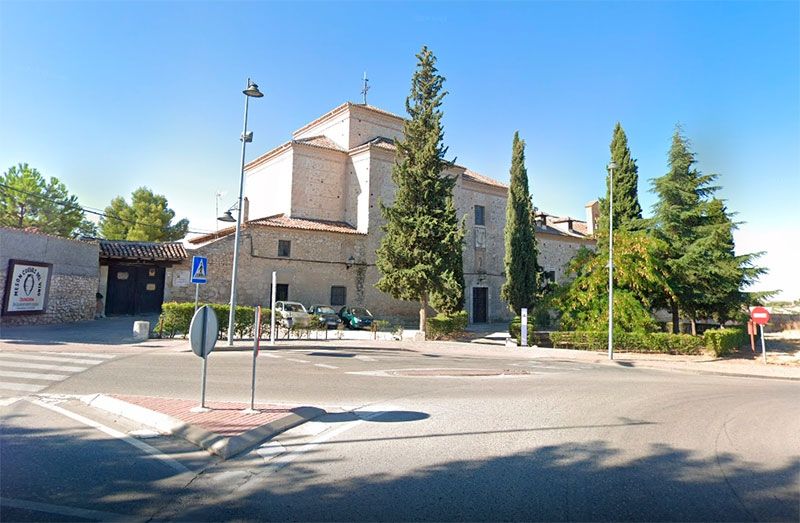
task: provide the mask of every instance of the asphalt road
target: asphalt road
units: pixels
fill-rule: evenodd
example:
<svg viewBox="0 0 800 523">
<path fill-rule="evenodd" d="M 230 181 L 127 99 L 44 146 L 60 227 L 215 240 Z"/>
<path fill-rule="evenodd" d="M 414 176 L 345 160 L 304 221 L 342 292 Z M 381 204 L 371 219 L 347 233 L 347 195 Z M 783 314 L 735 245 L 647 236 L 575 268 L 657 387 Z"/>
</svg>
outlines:
<svg viewBox="0 0 800 523">
<path fill-rule="evenodd" d="M 367 349 L 342 342 L 264 352 L 258 360 L 257 401 L 318 406 L 330 414 L 283 434 L 250 453 L 222 463 L 181 441 L 165 437 L 141 440 L 154 449 L 148 453 L 119 436 L 141 427 L 91 410 L 58 394 L 122 393 L 198 398 L 201 361 L 178 344 L 130 352 L 122 346 L 106 352 L 66 354 L 0 352 L 0 362 L 45 364 L 31 356 L 81 359 L 98 363 L 49 362 L 85 370 L 36 369 L 62 375 L 38 391 L 0 390 L 0 399 L 33 395 L 0 408 L 3 426 L 0 443 L 0 520 L 109 520 L 116 516 L 163 520 L 475 520 L 800 521 L 800 415 L 798 382 L 699 375 L 528 357 L 510 351 L 490 350 L 451 354 L 446 348 L 417 352 Z M 213 353 L 208 364 L 209 400 L 248 400 L 251 356 L 247 351 Z M 104 432 L 86 424 L 82 416 L 113 430 Z M 27 383 L 23 377 L 3 377 L 0 381 Z"/>
</svg>

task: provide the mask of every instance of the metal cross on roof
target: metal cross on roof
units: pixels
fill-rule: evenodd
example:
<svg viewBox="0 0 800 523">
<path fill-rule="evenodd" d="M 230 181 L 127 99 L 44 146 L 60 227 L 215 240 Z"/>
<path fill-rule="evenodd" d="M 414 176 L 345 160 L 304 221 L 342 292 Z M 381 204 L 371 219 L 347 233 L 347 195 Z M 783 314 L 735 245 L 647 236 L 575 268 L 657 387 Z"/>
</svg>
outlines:
<svg viewBox="0 0 800 523">
<path fill-rule="evenodd" d="M 368 79 L 367 74 L 368 73 L 364 72 L 363 79 L 363 87 L 361 93 L 363 95 L 364 105 L 367 105 L 367 94 L 370 88 L 368 84 Z"/>
</svg>

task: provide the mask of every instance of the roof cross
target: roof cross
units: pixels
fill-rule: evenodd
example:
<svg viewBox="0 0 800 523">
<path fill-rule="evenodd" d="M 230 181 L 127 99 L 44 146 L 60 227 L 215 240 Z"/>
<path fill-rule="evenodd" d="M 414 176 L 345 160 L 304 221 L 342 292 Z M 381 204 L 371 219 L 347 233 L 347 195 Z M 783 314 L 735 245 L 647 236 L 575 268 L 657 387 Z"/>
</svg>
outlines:
<svg viewBox="0 0 800 523">
<path fill-rule="evenodd" d="M 363 87 L 361 91 L 362 96 L 363 94 L 364 105 L 367 105 L 367 94 L 370 88 L 368 84 L 368 79 L 367 74 L 368 73 L 364 72 L 363 77 Z"/>
</svg>

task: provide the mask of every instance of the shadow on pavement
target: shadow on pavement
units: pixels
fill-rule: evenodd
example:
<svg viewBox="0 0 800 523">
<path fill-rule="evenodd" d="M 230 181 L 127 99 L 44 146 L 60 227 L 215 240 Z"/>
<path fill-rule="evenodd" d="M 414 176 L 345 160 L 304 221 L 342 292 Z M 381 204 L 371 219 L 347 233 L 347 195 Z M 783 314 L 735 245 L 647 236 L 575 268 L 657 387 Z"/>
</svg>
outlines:
<svg viewBox="0 0 800 523">
<path fill-rule="evenodd" d="M 0 342 L 17 345 L 31 344 L 42 345 L 55 345 L 67 343 L 73 343 L 105 345 L 118 345 L 135 343 L 133 336 L 133 326 L 135 321 L 150 321 L 151 332 L 158 320 L 158 314 L 142 316 L 119 316 L 87 321 L 64 324 L 25 326 L 3 326 L 0 330 Z"/>
</svg>

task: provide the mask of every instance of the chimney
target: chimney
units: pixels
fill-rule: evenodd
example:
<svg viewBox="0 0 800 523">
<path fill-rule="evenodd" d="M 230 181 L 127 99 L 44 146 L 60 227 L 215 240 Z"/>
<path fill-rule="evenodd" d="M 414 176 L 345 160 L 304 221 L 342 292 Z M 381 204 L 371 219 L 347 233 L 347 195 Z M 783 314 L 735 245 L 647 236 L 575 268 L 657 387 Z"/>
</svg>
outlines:
<svg viewBox="0 0 800 523">
<path fill-rule="evenodd" d="M 245 224 L 248 222 L 249 218 L 249 201 L 248 197 L 244 197 L 243 200 L 242 219 L 242 223 Z"/>
<path fill-rule="evenodd" d="M 590 202 L 585 205 L 586 213 L 586 220 L 588 232 L 588 236 L 594 236 L 597 226 L 597 222 L 599 214 L 599 204 L 598 199 Z"/>
</svg>

